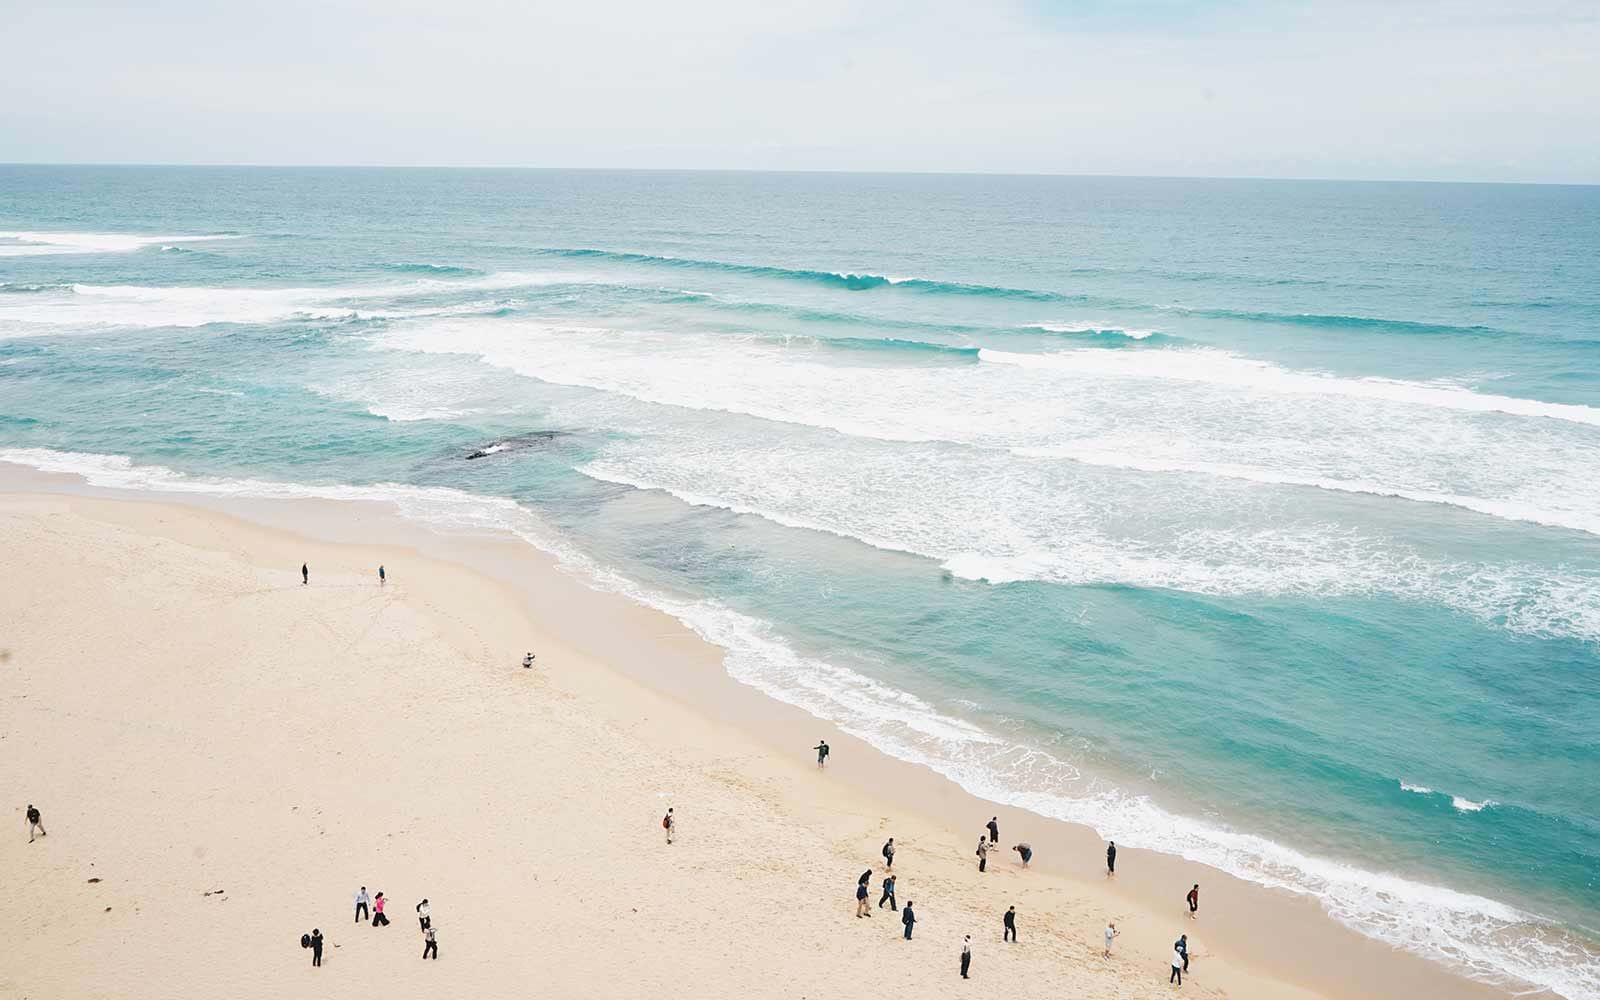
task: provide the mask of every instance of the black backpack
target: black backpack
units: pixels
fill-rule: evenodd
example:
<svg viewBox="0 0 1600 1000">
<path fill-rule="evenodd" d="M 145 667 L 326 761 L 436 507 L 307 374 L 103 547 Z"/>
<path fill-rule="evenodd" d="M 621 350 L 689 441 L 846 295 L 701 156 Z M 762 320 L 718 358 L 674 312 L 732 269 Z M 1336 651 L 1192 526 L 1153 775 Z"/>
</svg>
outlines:
<svg viewBox="0 0 1600 1000">
<path fill-rule="evenodd" d="M 302 934 L 300 941 L 302 948 L 309 948 L 311 945 L 311 939 L 309 934 Z"/>
</svg>

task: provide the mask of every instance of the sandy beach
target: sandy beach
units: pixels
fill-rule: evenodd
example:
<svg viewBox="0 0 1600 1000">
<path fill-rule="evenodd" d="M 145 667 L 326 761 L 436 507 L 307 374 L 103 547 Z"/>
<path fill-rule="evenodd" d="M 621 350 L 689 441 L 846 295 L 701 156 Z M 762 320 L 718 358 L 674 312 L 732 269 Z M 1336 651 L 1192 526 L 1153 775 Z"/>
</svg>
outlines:
<svg viewBox="0 0 1600 1000">
<path fill-rule="evenodd" d="M 12 820 L 0 842 L 0 918 L 15 930 L 0 962 L 0 995 L 29 998 L 382 996 L 841 997 L 852 995 L 1136 998 L 1167 995 L 1172 940 L 1187 932 L 1193 959 L 1182 993 L 1207 997 L 1482 997 L 1506 995 L 1341 927 L 1306 898 L 1267 890 L 1176 858 L 1125 849 L 1115 882 L 1103 878 L 1103 844 L 1090 831 L 989 804 L 727 678 L 716 650 L 664 615 L 590 589 L 527 546 L 501 538 L 434 535 L 378 506 L 311 501 L 172 502 L 95 494 L 70 480 L 7 467 L 1 480 L 0 551 L 8 582 L 0 595 L 0 776 Z M 883 840 L 893 836 L 899 903 L 916 902 L 916 936 L 906 942 L 895 913 L 877 907 Z M 392 900 L 388 928 L 353 922 L 353 895 L 362 884 Z M 986 819 L 998 813 L 1003 850 L 980 875 L 972 847 Z M 440 960 L 424 962 L 414 905 L 430 899 Z M 872 868 L 872 918 L 856 919 L 853 887 L 861 870 Z M 316 926 L 328 941 L 320 970 L 298 940 Z M 50 833 L 30 845 L 23 810 L 33 802 Z M 1200 920 L 1188 921 L 1181 900 L 1192 882 L 1202 883 Z M 834 747 L 829 769 L 819 773 L 809 748 L 821 737 Z M 962 937 L 972 935 L 972 980 L 957 976 Z M 1122 931 L 1111 961 L 1099 954 L 1108 919 Z M 1006 848 L 1022 839 L 1039 853 L 1027 871 Z M 1019 942 L 1001 942 L 1006 907 L 1018 910 Z M 660 819 L 669 806 L 679 819 L 676 843 L 666 845 Z M 519 666 L 525 649 L 539 653 L 535 670 Z"/>
</svg>

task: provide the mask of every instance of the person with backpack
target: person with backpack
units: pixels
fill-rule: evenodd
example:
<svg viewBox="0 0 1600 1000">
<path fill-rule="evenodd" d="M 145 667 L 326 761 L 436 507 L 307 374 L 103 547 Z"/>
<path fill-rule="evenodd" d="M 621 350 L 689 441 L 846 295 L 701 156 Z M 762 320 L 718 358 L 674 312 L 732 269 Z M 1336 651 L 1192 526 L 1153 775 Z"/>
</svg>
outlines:
<svg viewBox="0 0 1600 1000">
<path fill-rule="evenodd" d="M 882 894 L 878 905 L 881 909 L 886 901 L 892 910 L 899 911 L 895 896 L 896 877 L 892 874 L 886 874 L 882 881 Z"/>
<path fill-rule="evenodd" d="M 886 862 L 886 868 L 892 868 L 895 851 L 894 844 L 894 839 L 890 837 L 880 851 Z"/>
<path fill-rule="evenodd" d="M 384 912 L 386 901 L 384 894 L 380 891 L 374 896 L 372 926 L 385 926 L 389 925 L 389 921 Z"/>
<path fill-rule="evenodd" d="M 365 886 L 361 886 L 355 897 L 355 921 L 358 923 L 370 918 L 370 897 Z"/>
<path fill-rule="evenodd" d="M 913 902 L 909 900 L 902 914 L 902 921 L 904 928 L 904 939 L 908 940 L 912 939 L 914 925 L 916 921 L 913 911 Z"/>
<path fill-rule="evenodd" d="M 313 967 L 320 967 L 323 948 L 323 937 L 319 929 L 314 929 L 309 940 L 309 946 L 312 952 L 312 963 Z"/>
<path fill-rule="evenodd" d="M 669 845 L 673 843 L 676 822 L 673 810 L 670 806 L 662 820 L 662 826 L 665 831 L 666 841 Z"/>
<path fill-rule="evenodd" d="M 818 768 L 824 768 L 830 750 L 828 745 L 825 740 L 820 742 L 817 746 L 813 748 L 817 753 L 817 764 Z"/>
<path fill-rule="evenodd" d="M 865 878 L 858 882 L 856 893 L 856 914 L 858 918 L 870 916 L 868 881 Z"/>
<path fill-rule="evenodd" d="M 30 837 L 29 844 L 35 840 L 35 828 L 40 836 L 44 836 L 48 834 L 43 826 L 40 811 L 32 804 L 28 804 L 26 811 L 26 816 L 29 826 Z"/>
<path fill-rule="evenodd" d="M 436 938 L 436 932 L 431 923 L 422 930 L 425 942 L 424 951 L 422 957 L 425 960 L 431 956 L 436 962 L 438 957 Z"/>
<path fill-rule="evenodd" d="M 1010 906 L 1003 918 L 1003 941 L 1016 942 L 1015 906 Z"/>
</svg>

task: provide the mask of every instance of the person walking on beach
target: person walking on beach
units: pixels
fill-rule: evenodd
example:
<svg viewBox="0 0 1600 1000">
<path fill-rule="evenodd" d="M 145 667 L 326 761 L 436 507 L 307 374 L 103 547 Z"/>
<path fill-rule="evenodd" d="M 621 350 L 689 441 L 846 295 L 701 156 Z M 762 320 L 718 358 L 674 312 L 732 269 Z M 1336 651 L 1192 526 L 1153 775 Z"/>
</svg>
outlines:
<svg viewBox="0 0 1600 1000">
<path fill-rule="evenodd" d="M 895 896 L 896 877 L 892 874 L 886 874 L 882 881 L 882 893 L 878 905 L 881 909 L 887 901 L 892 910 L 899 911 Z"/>
<path fill-rule="evenodd" d="M 676 823 L 673 810 L 670 806 L 662 820 L 662 825 L 665 831 L 666 841 L 669 845 L 673 843 Z"/>
<path fill-rule="evenodd" d="M 372 926 L 385 926 L 389 925 L 389 921 L 384 912 L 386 901 L 384 894 L 380 891 L 376 895 L 373 902 L 373 911 Z"/>
<path fill-rule="evenodd" d="M 916 921 L 913 911 L 913 902 L 908 899 L 908 904 L 904 909 L 902 915 L 902 923 L 904 927 L 904 937 L 907 941 L 912 939 L 914 925 Z"/>
<path fill-rule="evenodd" d="M 522 661 L 522 665 L 524 669 L 531 669 L 532 666 L 535 660 L 535 654 L 531 651 L 527 651 Z"/>
<path fill-rule="evenodd" d="M 858 882 L 856 893 L 856 916 L 860 918 L 870 915 L 868 882 L 865 877 Z"/>
<path fill-rule="evenodd" d="M 36 829 L 39 836 L 44 836 L 48 834 L 43 826 L 39 810 L 32 804 L 28 804 L 26 811 L 26 816 L 29 826 L 29 843 L 34 842 Z"/>
<path fill-rule="evenodd" d="M 891 836 L 880 851 L 885 860 L 886 868 L 892 868 L 895 851 L 894 840 Z"/>
<path fill-rule="evenodd" d="M 824 768 L 830 751 L 828 744 L 824 741 L 819 741 L 819 744 L 813 748 L 817 753 L 817 764 L 818 768 Z"/>
<path fill-rule="evenodd" d="M 381 563 L 378 569 L 378 574 L 380 582 L 380 586 L 384 586 L 386 583 L 386 572 L 384 567 Z"/>
<path fill-rule="evenodd" d="M 1174 951 L 1182 956 L 1182 972 L 1189 972 L 1189 955 L 1187 947 L 1187 937 L 1184 933 L 1174 944 Z"/>
<path fill-rule="evenodd" d="M 431 926 L 431 908 L 428 899 L 424 898 L 415 908 L 418 915 L 419 923 L 419 928 L 423 931 L 429 930 Z"/>
<path fill-rule="evenodd" d="M 1116 846 L 1114 841 L 1109 841 L 1106 856 L 1108 877 L 1114 877 L 1115 873 L 1115 864 L 1117 851 Z"/>
<path fill-rule="evenodd" d="M 1171 959 L 1171 974 L 1169 977 L 1169 984 L 1174 982 L 1181 987 L 1182 983 L 1183 961 L 1183 956 L 1174 948 Z"/>
<path fill-rule="evenodd" d="M 312 963 L 313 967 L 320 967 L 323 948 L 323 937 L 319 929 L 314 928 L 310 940 L 310 945 L 312 952 Z"/>
<path fill-rule="evenodd" d="M 424 928 L 423 933 L 425 945 L 422 957 L 425 960 L 431 956 L 436 962 L 438 957 L 435 929 L 430 924 Z"/>
<path fill-rule="evenodd" d="M 987 858 L 990 850 L 989 843 L 986 838 L 980 835 L 977 845 L 976 852 L 978 859 L 978 870 L 982 872 L 986 871 Z"/>
<path fill-rule="evenodd" d="M 370 918 L 370 897 L 365 886 L 361 886 L 355 897 L 355 921 L 358 923 Z"/>
<path fill-rule="evenodd" d="M 1015 906 L 1010 906 L 1003 917 L 1003 941 L 1009 941 L 1015 944 L 1016 940 Z"/>
<path fill-rule="evenodd" d="M 303 563 L 301 571 L 303 580 L 303 585 L 307 585 L 309 581 L 309 574 L 308 565 Z"/>
<path fill-rule="evenodd" d="M 988 838 L 991 844 L 996 844 L 999 839 L 999 831 L 996 817 L 992 817 L 986 825 L 988 832 Z"/>
<path fill-rule="evenodd" d="M 1026 868 L 1030 863 L 1033 852 L 1030 845 L 1026 843 L 1017 843 L 1012 849 L 1021 855 L 1022 863 Z"/>
<path fill-rule="evenodd" d="M 1191 920 L 1197 919 L 1197 914 L 1199 898 L 1199 887 L 1196 882 L 1186 897 L 1189 909 L 1189 916 Z"/>
<path fill-rule="evenodd" d="M 1117 929 L 1114 922 L 1108 922 L 1104 932 L 1104 943 L 1103 958 L 1110 959 L 1114 940 L 1120 933 Z"/>
<path fill-rule="evenodd" d="M 963 943 L 961 955 L 960 966 L 961 978 L 965 979 L 970 978 L 968 974 L 971 960 L 970 935 L 966 935 Z"/>
</svg>

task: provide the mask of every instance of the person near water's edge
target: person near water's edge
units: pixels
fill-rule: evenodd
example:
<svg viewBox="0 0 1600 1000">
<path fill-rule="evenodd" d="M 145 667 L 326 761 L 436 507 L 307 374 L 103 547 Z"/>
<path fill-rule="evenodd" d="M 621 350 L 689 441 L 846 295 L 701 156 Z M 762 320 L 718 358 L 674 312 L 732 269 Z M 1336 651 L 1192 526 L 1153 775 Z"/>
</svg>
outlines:
<svg viewBox="0 0 1600 1000">
<path fill-rule="evenodd" d="M 378 574 L 380 582 L 380 586 L 386 585 L 386 572 L 384 567 L 381 563 L 378 569 Z"/>
<path fill-rule="evenodd" d="M 976 849 L 976 855 L 978 858 L 978 870 L 982 872 L 986 871 L 986 867 L 989 850 L 989 843 L 981 834 Z"/>
<path fill-rule="evenodd" d="M 1174 949 L 1171 959 L 1171 974 L 1169 977 L 1169 984 L 1176 982 L 1181 988 L 1182 982 L 1182 971 L 1183 956 Z"/>
<path fill-rule="evenodd" d="M 858 884 L 856 890 L 856 916 L 859 918 L 871 915 L 869 904 L 869 896 L 868 883 L 866 879 L 862 879 Z"/>
<path fill-rule="evenodd" d="M 895 850 L 894 845 L 894 840 L 891 836 L 885 844 L 881 851 L 886 863 L 886 868 L 892 868 Z"/>
<path fill-rule="evenodd" d="M 1010 906 L 1003 918 L 1003 941 L 1016 942 L 1015 906 Z"/>
<path fill-rule="evenodd" d="M 311 936 L 312 963 L 313 967 L 320 967 L 323 948 L 323 937 L 319 929 L 314 929 Z"/>
<path fill-rule="evenodd" d="M 370 897 L 365 886 L 361 886 L 355 897 L 355 921 L 359 922 L 370 918 Z"/>
<path fill-rule="evenodd" d="M 303 563 L 301 571 L 302 572 L 303 584 L 308 584 L 309 578 L 308 564 Z"/>
<path fill-rule="evenodd" d="M 1197 919 L 1197 914 L 1199 895 L 1199 887 L 1197 882 L 1189 892 L 1186 897 L 1189 908 L 1191 920 Z"/>
<path fill-rule="evenodd" d="M 817 753 L 817 766 L 820 768 L 825 767 L 826 760 L 830 751 L 828 745 L 825 741 L 819 741 L 819 744 L 813 748 Z"/>
<path fill-rule="evenodd" d="M 667 844 L 672 844 L 674 836 L 676 823 L 673 808 L 669 807 L 661 822 L 665 832 Z"/>
<path fill-rule="evenodd" d="M 1026 866 L 1030 864 L 1033 851 L 1028 843 L 1019 843 L 1012 848 L 1021 856 L 1023 866 Z"/>
<path fill-rule="evenodd" d="M 997 843 L 999 839 L 999 831 L 997 823 L 997 817 L 992 817 L 990 821 L 986 824 L 989 840 L 991 844 Z"/>
<path fill-rule="evenodd" d="M 895 896 L 895 889 L 896 877 L 892 874 L 886 874 L 882 881 L 882 895 L 877 906 L 881 909 L 886 901 L 892 910 L 899 911 Z"/>
<path fill-rule="evenodd" d="M 1115 864 L 1117 851 L 1116 846 L 1114 841 L 1109 841 L 1106 856 L 1108 877 L 1114 877 L 1115 873 Z"/>
<path fill-rule="evenodd" d="M 373 903 L 373 911 L 372 926 L 386 926 L 390 923 L 384 912 L 386 901 L 384 894 L 380 891 L 375 895 Z"/>
<path fill-rule="evenodd" d="M 1175 942 L 1173 947 L 1176 952 L 1182 956 L 1183 962 L 1182 968 L 1184 972 L 1189 972 L 1189 955 L 1187 947 L 1187 935 L 1184 934 Z"/>
<path fill-rule="evenodd" d="M 31 802 L 26 808 L 26 816 L 29 826 L 29 844 L 34 841 L 36 828 L 39 836 L 46 836 L 47 832 L 43 826 L 40 812 Z"/>
<path fill-rule="evenodd" d="M 912 939 L 914 925 L 916 921 L 913 911 L 913 902 L 909 900 L 902 913 L 902 921 L 904 928 L 904 937 L 907 941 Z"/>
<path fill-rule="evenodd" d="M 1114 940 L 1120 933 L 1117 929 L 1114 922 L 1108 922 L 1104 932 L 1104 936 L 1105 946 L 1103 952 L 1103 958 L 1110 959 Z"/>
<path fill-rule="evenodd" d="M 438 958 L 436 939 L 436 930 L 430 925 L 423 930 L 425 944 L 424 951 L 422 956 L 425 961 L 431 956 L 436 962 Z"/>
<path fill-rule="evenodd" d="M 971 960 L 970 935 L 966 935 L 963 942 L 960 965 L 961 976 L 964 979 L 970 978 L 968 974 Z"/>
</svg>

